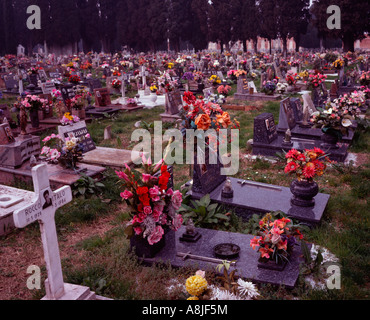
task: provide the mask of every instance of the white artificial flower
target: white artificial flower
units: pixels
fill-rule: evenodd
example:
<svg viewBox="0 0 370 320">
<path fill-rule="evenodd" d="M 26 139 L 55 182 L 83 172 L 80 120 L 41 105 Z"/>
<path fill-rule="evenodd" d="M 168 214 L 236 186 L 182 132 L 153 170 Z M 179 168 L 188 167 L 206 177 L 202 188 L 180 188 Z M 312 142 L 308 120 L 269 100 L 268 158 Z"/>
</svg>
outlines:
<svg viewBox="0 0 370 320">
<path fill-rule="evenodd" d="M 351 120 L 347 119 L 342 119 L 342 122 L 341 123 L 343 127 L 348 127 L 352 125 L 352 124 Z"/>
<path fill-rule="evenodd" d="M 224 290 L 217 288 L 212 288 L 212 295 L 211 300 L 242 300 L 240 297 L 226 290 Z"/>
<path fill-rule="evenodd" d="M 239 287 L 238 288 L 239 292 L 249 298 L 253 298 L 258 296 L 259 294 L 259 293 L 256 287 L 252 282 L 249 282 L 242 280 L 240 277 L 237 282 Z"/>
</svg>

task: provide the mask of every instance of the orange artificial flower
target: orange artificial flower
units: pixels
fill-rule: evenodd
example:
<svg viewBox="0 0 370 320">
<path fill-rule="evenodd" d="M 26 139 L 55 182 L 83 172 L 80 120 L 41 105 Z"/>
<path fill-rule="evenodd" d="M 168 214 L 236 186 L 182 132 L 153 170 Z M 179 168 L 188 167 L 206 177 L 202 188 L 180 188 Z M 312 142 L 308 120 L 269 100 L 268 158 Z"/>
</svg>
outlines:
<svg viewBox="0 0 370 320">
<path fill-rule="evenodd" d="M 221 115 L 216 115 L 217 121 L 222 127 L 226 129 L 231 123 L 232 125 L 232 121 L 230 120 L 230 116 L 227 112 L 223 112 L 223 114 Z"/>
<path fill-rule="evenodd" d="M 203 130 L 208 130 L 211 125 L 211 121 L 210 117 L 206 114 L 200 114 L 195 120 L 195 125 L 196 125 L 198 129 Z"/>
</svg>

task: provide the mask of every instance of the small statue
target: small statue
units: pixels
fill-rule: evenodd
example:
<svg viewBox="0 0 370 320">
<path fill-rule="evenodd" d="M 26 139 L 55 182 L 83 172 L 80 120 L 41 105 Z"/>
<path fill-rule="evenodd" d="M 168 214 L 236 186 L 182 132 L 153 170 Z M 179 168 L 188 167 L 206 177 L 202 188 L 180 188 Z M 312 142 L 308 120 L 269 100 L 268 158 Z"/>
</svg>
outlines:
<svg viewBox="0 0 370 320">
<path fill-rule="evenodd" d="M 23 105 L 21 105 L 20 110 L 20 119 L 19 117 L 20 125 L 19 123 L 20 127 L 21 130 L 20 135 L 24 136 L 27 135 L 27 114 Z"/>
<path fill-rule="evenodd" d="M 299 126 L 302 128 L 308 128 L 312 126 L 309 123 L 309 119 L 310 117 L 308 105 L 305 103 L 304 105 L 303 116 L 302 122 Z"/>
<path fill-rule="evenodd" d="M 229 176 L 226 180 L 222 190 L 222 197 L 228 198 L 232 198 L 234 193 L 232 186 L 232 184 L 230 179 Z"/>
<path fill-rule="evenodd" d="M 190 218 L 187 223 L 186 228 L 186 234 L 191 235 L 193 235 L 195 232 L 195 226 L 193 220 Z"/>
<path fill-rule="evenodd" d="M 293 144 L 291 140 L 292 136 L 291 134 L 291 130 L 288 128 L 285 134 L 284 140 L 283 141 L 283 145 L 286 146 L 292 146 Z"/>
</svg>

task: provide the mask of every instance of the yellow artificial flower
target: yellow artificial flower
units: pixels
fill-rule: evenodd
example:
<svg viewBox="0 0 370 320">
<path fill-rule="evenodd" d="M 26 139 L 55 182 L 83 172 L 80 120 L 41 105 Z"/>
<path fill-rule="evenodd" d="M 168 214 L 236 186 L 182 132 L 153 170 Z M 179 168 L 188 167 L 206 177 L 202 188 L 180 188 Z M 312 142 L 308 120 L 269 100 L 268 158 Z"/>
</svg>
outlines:
<svg viewBox="0 0 370 320">
<path fill-rule="evenodd" d="M 189 294 L 196 297 L 202 294 L 208 288 L 208 284 L 206 280 L 202 277 L 198 275 L 196 275 L 191 277 L 186 280 L 186 289 Z"/>
</svg>

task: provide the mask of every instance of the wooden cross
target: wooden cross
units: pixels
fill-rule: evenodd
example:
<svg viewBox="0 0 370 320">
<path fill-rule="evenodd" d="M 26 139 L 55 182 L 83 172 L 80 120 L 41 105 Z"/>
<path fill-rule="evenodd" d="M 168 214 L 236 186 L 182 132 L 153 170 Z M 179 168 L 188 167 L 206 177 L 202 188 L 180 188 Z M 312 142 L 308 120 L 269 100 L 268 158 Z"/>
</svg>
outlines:
<svg viewBox="0 0 370 320">
<path fill-rule="evenodd" d="M 72 201 L 72 194 L 70 186 L 65 186 L 53 192 L 50 187 L 46 164 L 42 164 L 32 168 L 32 174 L 35 193 L 35 197 L 33 201 L 25 207 L 14 212 L 13 217 L 16 228 L 24 228 L 37 220 L 40 225 L 44 254 L 48 278 L 45 284 L 48 299 L 56 300 L 64 295 L 64 284 L 57 235 L 55 221 L 55 213 L 57 209 Z"/>
</svg>

